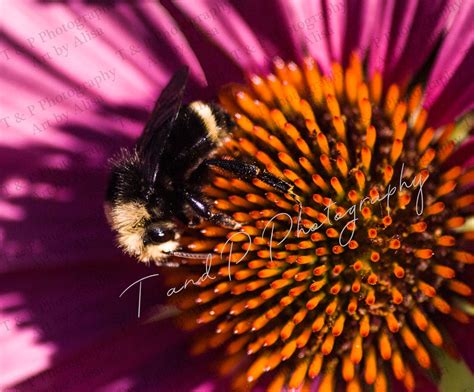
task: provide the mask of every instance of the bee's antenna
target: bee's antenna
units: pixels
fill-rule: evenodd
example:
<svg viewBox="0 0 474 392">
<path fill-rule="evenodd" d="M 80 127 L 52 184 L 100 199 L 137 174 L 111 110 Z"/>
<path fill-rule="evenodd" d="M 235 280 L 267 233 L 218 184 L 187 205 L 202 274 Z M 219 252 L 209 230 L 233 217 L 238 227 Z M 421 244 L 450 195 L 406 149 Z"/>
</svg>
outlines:
<svg viewBox="0 0 474 392">
<path fill-rule="evenodd" d="M 199 253 L 193 253 L 181 252 L 177 251 L 179 252 L 172 252 L 171 255 L 176 257 L 192 259 L 200 259 L 204 260 L 208 258 L 210 256 L 209 254 Z"/>
</svg>

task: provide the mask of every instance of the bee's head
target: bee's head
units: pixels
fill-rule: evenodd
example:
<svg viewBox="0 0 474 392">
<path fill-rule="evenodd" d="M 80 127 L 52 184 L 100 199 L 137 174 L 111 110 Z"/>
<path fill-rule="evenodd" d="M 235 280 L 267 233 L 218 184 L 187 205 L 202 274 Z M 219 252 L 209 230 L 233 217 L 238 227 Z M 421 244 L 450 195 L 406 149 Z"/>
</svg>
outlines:
<svg viewBox="0 0 474 392">
<path fill-rule="evenodd" d="M 146 190 L 143 186 L 138 157 L 122 154 L 122 158 L 113 162 L 105 209 L 108 220 L 112 228 L 116 232 L 119 245 L 127 253 L 144 262 L 152 261 L 158 264 L 163 261 L 174 251 L 178 249 L 180 233 L 176 224 L 169 217 L 165 216 L 166 206 L 164 200 L 155 197 L 152 202 L 146 198 Z"/>
</svg>

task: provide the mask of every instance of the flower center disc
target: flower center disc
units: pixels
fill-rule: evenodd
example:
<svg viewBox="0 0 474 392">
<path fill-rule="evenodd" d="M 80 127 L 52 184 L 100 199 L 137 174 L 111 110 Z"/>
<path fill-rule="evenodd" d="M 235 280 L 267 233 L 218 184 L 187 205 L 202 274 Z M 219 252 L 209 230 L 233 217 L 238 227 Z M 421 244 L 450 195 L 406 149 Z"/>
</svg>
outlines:
<svg viewBox="0 0 474 392">
<path fill-rule="evenodd" d="M 302 67 L 276 59 L 274 73 L 265 77 L 251 76 L 247 85 L 230 85 L 223 88 L 219 96 L 221 104 L 234 118 L 236 128 L 221 155 L 256 162 L 261 168 L 293 185 L 301 203 L 301 210 L 292 196 L 282 194 L 258 179 L 246 181 L 219 172 L 204 190 L 219 211 L 230 216 L 242 225 L 240 232 L 206 223 L 182 237 L 189 252 L 213 254 L 207 261 L 210 273 L 204 276 L 203 260 L 186 260 L 181 274 L 169 283 L 191 278 L 200 285 L 182 293 L 175 299 L 184 309 L 199 308 L 197 319 L 187 312 L 183 319 L 186 327 L 209 324 L 199 336 L 194 353 L 223 346 L 227 356 L 219 363 L 222 374 L 235 373 L 234 388 L 241 390 L 253 385 L 266 373 L 269 391 L 280 391 L 282 387 L 297 388 L 320 376 L 319 391 L 333 391 L 338 379 L 351 391 L 361 390 L 364 384 L 375 384 L 378 392 L 387 390 L 392 376 L 401 381 L 408 390 L 413 390 L 415 382 L 410 362 L 416 361 L 422 368 L 432 367 L 429 345 L 442 346 L 443 337 L 434 320 L 441 314 L 448 314 L 462 322 L 468 322 L 468 316 L 457 306 L 456 298 L 472 294 L 468 285 L 456 279 L 467 264 L 474 263 L 473 255 L 459 249 L 472 235 L 459 233 L 454 230 L 464 224 L 468 206 L 473 202 L 473 195 L 454 195 L 453 191 L 472 180 L 473 174 L 457 166 L 444 171 L 439 167 L 456 148 L 450 137 L 455 125 L 450 124 L 438 130 L 424 127 L 428 114 L 421 106 L 423 90 L 419 85 L 406 92 L 395 84 L 384 90 L 378 73 L 367 84 L 359 58 L 353 55 L 347 68 L 334 64 L 331 77 L 322 76 L 312 58 L 305 60 Z"/>
</svg>

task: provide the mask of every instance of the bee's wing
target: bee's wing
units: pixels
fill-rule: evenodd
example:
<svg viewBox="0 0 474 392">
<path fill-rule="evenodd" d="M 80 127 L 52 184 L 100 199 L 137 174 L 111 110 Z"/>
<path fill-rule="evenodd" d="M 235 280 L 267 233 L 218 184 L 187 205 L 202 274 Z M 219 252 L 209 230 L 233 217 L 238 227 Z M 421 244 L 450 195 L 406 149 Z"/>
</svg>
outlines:
<svg viewBox="0 0 474 392">
<path fill-rule="evenodd" d="M 137 142 L 137 151 L 143 161 L 145 174 L 144 175 L 150 185 L 155 184 L 161 158 L 167 144 L 170 133 L 177 118 L 182 102 L 189 71 L 187 66 L 184 66 L 174 74 L 172 78 L 161 93 L 155 105 L 150 118 L 147 123 L 142 134 Z"/>
</svg>

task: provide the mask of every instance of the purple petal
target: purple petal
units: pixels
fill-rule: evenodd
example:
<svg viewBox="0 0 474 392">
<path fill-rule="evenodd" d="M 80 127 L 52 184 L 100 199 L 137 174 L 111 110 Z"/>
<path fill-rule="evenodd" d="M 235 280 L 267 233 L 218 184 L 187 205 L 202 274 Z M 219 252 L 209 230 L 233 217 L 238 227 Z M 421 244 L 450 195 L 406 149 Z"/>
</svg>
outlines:
<svg viewBox="0 0 474 392">
<path fill-rule="evenodd" d="M 227 1 L 209 0 L 198 0 L 191 2 L 179 2 L 173 3 L 199 27 L 206 32 L 209 39 L 216 44 L 237 64 L 245 71 L 250 72 L 261 72 L 267 70 L 270 63 L 270 59 L 261 45 L 257 38 L 247 24 L 236 11 Z"/>
<path fill-rule="evenodd" d="M 346 20 L 347 6 L 344 1 L 337 2 L 329 0 L 324 0 L 324 12 L 328 35 L 329 50 L 331 55 L 331 60 L 341 63 L 343 59 L 344 45 L 344 37 L 346 33 Z"/>
<path fill-rule="evenodd" d="M 452 1 L 436 0 L 427 5 L 426 2 L 420 1 L 413 19 L 404 50 L 392 70 L 386 77 L 386 84 L 398 83 L 404 86 L 410 81 L 416 71 L 418 71 L 425 62 L 435 46 L 448 21 L 458 12 L 459 6 L 456 7 L 452 4 L 459 4 Z M 398 24 L 401 21 L 394 21 Z"/>
<path fill-rule="evenodd" d="M 365 58 L 365 53 L 370 44 L 377 21 L 378 22 L 376 18 L 378 10 L 381 7 L 382 3 L 375 0 L 370 0 L 361 2 L 358 0 L 348 0 L 346 6 L 347 7 L 345 12 L 347 22 L 345 35 L 344 54 L 344 64 L 347 64 L 349 57 L 352 52 L 357 52 L 361 59 Z"/>
<path fill-rule="evenodd" d="M 368 66 L 368 71 L 370 78 L 375 72 L 379 72 L 383 74 L 385 64 L 387 60 L 390 34 L 395 6 L 395 0 L 389 0 L 376 10 L 376 19 L 378 22 L 374 30 L 374 34 L 369 53 Z"/>
<path fill-rule="evenodd" d="M 297 60 L 301 62 L 305 56 L 310 55 L 315 58 L 324 73 L 329 73 L 331 62 L 329 48 L 327 40 L 329 33 L 324 22 L 324 8 L 320 1 L 309 2 L 302 0 L 290 1 L 280 0 L 279 5 L 286 20 L 286 27 L 292 40 L 296 52 Z"/>
<path fill-rule="evenodd" d="M 247 22 L 249 26 L 256 35 L 263 48 L 264 48 L 270 59 L 272 59 L 278 56 L 286 60 L 294 60 L 296 56 L 295 50 L 288 30 L 286 26 L 285 16 L 282 14 L 281 9 L 274 1 L 268 0 L 252 2 L 246 1 L 233 0 L 232 3 L 235 9 L 241 14 L 243 19 Z M 266 19 L 272 21 L 272 23 L 265 23 Z"/>
<path fill-rule="evenodd" d="M 474 96 L 472 88 L 474 84 L 471 77 L 474 66 L 474 51 L 472 47 L 474 39 L 474 32 L 472 28 L 472 21 L 474 17 L 474 5 L 470 2 L 464 2 L 458 14 L 440 49 L 428 81 L 423 105 L 428 108 L 433 107 L 430 120 L 434 122 L 449 121 L 471 108 L 474 103 Z M 444 118 L 442 119 L 439 112 L 440 107 L 449 109 L 444 111 Z"/>
<path fill-rule="evenodd" d="M 138 286 L 132 288 L 119 299 L 121 292 L 136 280 L 156 272 L 144 266 L 131 263 L 118 263 L 112 268 L 90 259 L 90 264 L 74 268 L 64 267 L 60 269 L 37 272 L 27 272 L 4 274 L 0 275 L 0 340 L 2 348 L 2 371 L 0 375 L 0 387 L 16 383 L 33 374 L 57 365 L 79 354 L 86 347 L 90 345 L 95 346 L 100 340 L 108 345 L 114 335 L 127 333 L 120 330 L 128 324 L 132 325 L 137 323 L 138 299 Z M 159 286 L 159 279 L 151 278 L 143 282 L 141 313 L 145 316 L 150 308 L 164 301 L 165 289 Z M 144 353 L 150 347 L 148 355 L 156 351 L 156 347 L 143 346 Z M 173 343 L 175 335 L 170 335 L 164 340 Z"/>
</svg>

